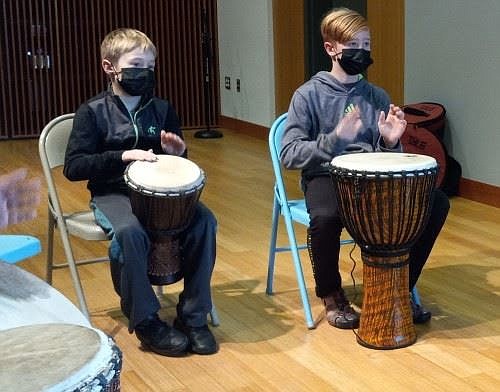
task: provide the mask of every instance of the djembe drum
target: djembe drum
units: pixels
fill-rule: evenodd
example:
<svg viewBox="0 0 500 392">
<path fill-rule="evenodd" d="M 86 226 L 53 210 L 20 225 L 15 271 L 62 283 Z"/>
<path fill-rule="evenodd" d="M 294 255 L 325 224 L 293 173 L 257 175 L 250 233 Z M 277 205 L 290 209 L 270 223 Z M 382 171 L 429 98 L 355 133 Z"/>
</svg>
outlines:
<svg viewBox="0 0 500 392">
<path fill-rule="evenodd" d="M 331 163 L 330 172 L 337 195 L 340 216 L 346 229 L 360 247 L 363 263 L 363 282 L 364 290 L 362 310 L 357 338 L 358 343 L 369 348 L 384 349 L 395 349 L 413 344 L 416 340 L 416 333 L 413 323 L 409 295 L 409 283 L 408 268 L 410 248 L 418 238 L 427 223 L 438 169 L 435 159 L 424 155 L 401 153 L 362 153 L 339 156 L 333 159 Z"/>
<path fill-rule="evenodd" d="M 76 391 L 99 392 L 113 392 L 120 391 L 120 378 L 122 363 L 122 354 L 112 338 L 100 330 L 79 325 L 49 323 L 22 326 L 6 330 L 0 332 L 0 390 L 21 392 L 42 391 L 65 392 Z"/>
<path fill-rule="evenodd" d="M 128 165 L 125 174 L 125 181 L 129 187 L 132 210 L 148 233 L 151 241 L 151 249 L 148 264 L 148 276 L 152 285 L 165 285 L 173 283 L 183 278 L 179 238 L 176 236 L 188 226 L 193 216 L 205 182 L 204 172 L 193 162 L 185 158 L 168 155 L 159 155 L 156 162 L 135 161 Z"/>
</svg>

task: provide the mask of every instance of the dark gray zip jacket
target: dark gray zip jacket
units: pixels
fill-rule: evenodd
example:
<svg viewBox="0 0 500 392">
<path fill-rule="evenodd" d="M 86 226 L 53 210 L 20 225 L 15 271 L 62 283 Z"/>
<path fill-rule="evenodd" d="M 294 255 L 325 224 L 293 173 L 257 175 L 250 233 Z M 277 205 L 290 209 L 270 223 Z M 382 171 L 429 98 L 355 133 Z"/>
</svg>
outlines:
<svg viewBox="0 0 500 392">
<path fill-rule="evenodd" d="M 64 174 L 71 181 L 88 180 L 87 186 L 92 196 L 116 192 L 128 192 L 127 186 L 123 177 L 127 164 L 122 161 L 122 153 L 126 150 L 135 149 L 152 150 L 156 154 L 165 154 L 161 148 L 160 135 L 161 130 L 169 131 L 183 137 L 180 127 L 180 121 L 172 105 L 166 101 L 155 97 L 144 99 L 140 102 L 138 110 L 134 114 L 130 114 L 120 98 L 108 90 L 92 98 L 80 106 L 75 114 L 72 130 L 67 147 L 65 159 Z M 184 157 L 188 156 L 186 151 Z"/>
<path fill-rule="evenodd" d="M 387 114 L 390 103 L 389 97 L 384 90 L 369 83 L 363 78 L 354 83 L 345 85 L 336 80 L 329 72 L 321 71 L 296 90 L 290 104 L 281 147 L 280 158 L 286 168 L 293 169 L 302 169 L 302 175 L 308 177 L 328 174 L 328 165 L 335 156 L 347 153 L 360 152 L 387 151 L 401 151 L 401 146 L 399 142 L 393 149 L 386 149 L 378 130 L 378 118 L 382 110 Z M 351 143 L 328 136 L 335 128 L 347 111 L 354 106 L 359 106 L 363 128 L 356 141 Z"/>
</svg>

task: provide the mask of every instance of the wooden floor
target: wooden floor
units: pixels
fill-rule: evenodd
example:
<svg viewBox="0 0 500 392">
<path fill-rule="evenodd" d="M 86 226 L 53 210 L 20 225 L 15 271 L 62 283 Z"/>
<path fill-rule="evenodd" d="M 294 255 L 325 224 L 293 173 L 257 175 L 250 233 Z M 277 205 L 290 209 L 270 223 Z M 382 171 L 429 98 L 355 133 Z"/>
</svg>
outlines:
<svg viewBox="0 0 500 392">
<path fill-rule="evenodd" d="M 311 269 L 305 253 L 303 259 L 314 315 L 320 320 L 317 329 L 307 330 L 290 256 L 282 253 L 277 260 L 274 297 L 265 294 L 272 197 L 273 176 L 266 141 L 224 130 L 224 138 L 211 140 L 194 139 L 192 131 L 185 131 L 191 158 L 205 170 L 208 179 L 201 199 L 217 214 L 219 224 L 216 268 L 213 277 L 213 296 L 222 324 L 213 330 L 220 344 L 220 352 L 213 356 L 188 356 L 184 358 L 168 358 L 141 351 L 134 335 L 129 334 L 119 307 L 119 299 L 113 291 L 107 264 L 84 266 L 80 270 L 94 325 L 113 336 L 125 355 L 121 380 L 123 391 L 466 391 L 500 391 L 500 209 L 459 198 L 453 198 L 451 212 L 418 285 L 424 304 L 432 310 L 433 318 L 429 325 L 417 327 L 418 339 L 414 345 L 403 349 L 383 351 L 367 349 L 357 344 L 353 331 L 333 329 L 322 318 L 322 306 L 314 294 Z M 32 175 L 41 175 L 36 140 L 0 142 L 3 172 L 19 167 L 28 167 Z M 357 305 L 361 305 L 362 269 L 359 252 L 354 250 L 356 288 L 350 276 L 352 265 L 348 255 L 349 247 L 342 250 L 342 272 L 347 293 Z M 9 227 L 7 232 L 36 234 L 46 244 L 46 212 L 43 197 L 37 220 Z M 73 206 L 86 206 L 89 198 L 82 182 L 66 186 L 73 191 L 63 202 Z M 167 287 L 162 316 L 170 322 L 175 314 L 174 305 L 182 283 Z M 75 297 L 68 270 L 60 270 L 55 273 L 54 286 L 74 301 Z M 83 257 L 106 252 L 106 243 L 88 243 L 75 241 L 77 254 Z M 39 276 L 44 277 L 45 248 L 41 255 L 18 264 Z M 286 183 L 294 190 L 291 196 L 300 196 L 296 173 L 290 173 Z M 286 241 L 285 231 L 280 229 L 279 238 L 282 244 Z M 297 227 L 298 237 L 305 238 L 304 228 Z M 62 248 L 58 244 L 57 253 L 62 258 Z"/>
</svg>

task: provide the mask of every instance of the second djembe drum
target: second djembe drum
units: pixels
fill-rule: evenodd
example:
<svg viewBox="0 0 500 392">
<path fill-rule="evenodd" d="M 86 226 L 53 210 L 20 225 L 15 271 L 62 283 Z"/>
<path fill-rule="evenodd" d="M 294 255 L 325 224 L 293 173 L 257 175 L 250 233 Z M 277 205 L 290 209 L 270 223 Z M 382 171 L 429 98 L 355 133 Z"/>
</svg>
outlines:
<svg viewBox="0 0 500 392">
<path fill-rule="evenodd" d="M 194 215 L 196 206 L 205 183 L 205 176 L 203 171 L 193 162 L 185 158 L 168 155 L 159 155 L 156 162 L 135 161 L 128 166 L 125 172 L 125 181 L 130 189 L 130 199 L 133 212 L 149 234 L 151 241 L 151 248 L 148 266 L 148 276 L 152 285 L 165 285 L 173 283 L 183 278 L 182 267 L 182 258 L 178 235 L 182 231 L 186 229 Z"/>
<path fill-rule="evenodd" d="M 369 348 L 382 349 L 395 349 L 413 344 L 416 340 L 416 333 L 413 323 L 409 295 L 409 284 L 408 267 L 410 250 L 427 223 L 438 167 L 434 158 L 424 155 L 401 153 L 362 153 L 344 155 L 334 158 L 331 163 L 330 172 L 337 195 L 340 216 L 346 229 L 360 247 L 363 264 L 363 283 L 364 289 L 362 310 L 357 338 L 358 343 Z"/>
</svg>

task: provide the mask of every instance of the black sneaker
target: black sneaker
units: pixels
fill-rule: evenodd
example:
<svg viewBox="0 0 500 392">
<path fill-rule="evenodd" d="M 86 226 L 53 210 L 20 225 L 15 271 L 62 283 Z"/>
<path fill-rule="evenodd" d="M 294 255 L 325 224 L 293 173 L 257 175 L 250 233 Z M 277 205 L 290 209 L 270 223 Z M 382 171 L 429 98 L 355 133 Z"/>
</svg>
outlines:
<svg viewBox="0 0 500 392">
<path fill-rule="evenodd" d="M 413 321 L 414 324 L 422 324 L 426 323 L 431 319 L 432 313 L 427 309 L 420 305 L 415 303 L 412 298 L 410 298 L 410 302 L 412 311 Z"/>
<path fill-rule="evenodd" d="M 182 356 L 186 354 L 189 343 L 188 337 L 181 332 L 167 325 L 164 321 L 160 320 L 157 314 L 155 314 L 135 327 L 135 333 L 140 341 L 143 348 L 165 356 L 170 356 L 174 357 L 178 356 Z"/>
<path fill-rule="evenodd" d="M 174 320 L 174 327 L 185 334 L 189 338 L 190 348 L 189 346 L 190 351 L 198 354 L 205 355 L 213 354 L 217 352 L 219 348 L 214 336 L 209 329 L 207 325 L 199 327 L 192 327 L 185 324 L 179 317 Z"/>
</svg>

